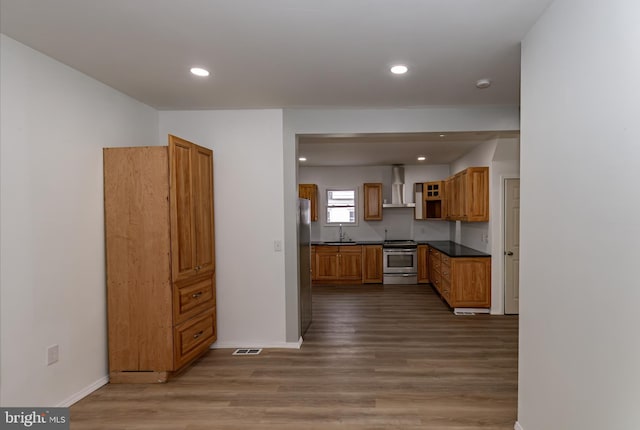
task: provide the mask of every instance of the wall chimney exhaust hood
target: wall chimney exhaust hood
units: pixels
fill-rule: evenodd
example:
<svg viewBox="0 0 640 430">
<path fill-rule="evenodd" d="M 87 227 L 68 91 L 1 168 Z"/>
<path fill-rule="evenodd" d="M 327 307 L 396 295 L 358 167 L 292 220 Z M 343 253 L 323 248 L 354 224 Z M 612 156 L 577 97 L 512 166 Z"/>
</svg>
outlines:
<svg viewBox="0 0 640 430">
<path fill-rule="evenodd" d="M 414 208 L 416 203 L 407 203 L 405 197 L 404 168 L 404 166 L 400 165 L 392 165 L 392 173 L 393 181 L 391 186 L 392 192 L 392 199 L 391 203 L 384 203 L 382 208 Z"/>
</svg>

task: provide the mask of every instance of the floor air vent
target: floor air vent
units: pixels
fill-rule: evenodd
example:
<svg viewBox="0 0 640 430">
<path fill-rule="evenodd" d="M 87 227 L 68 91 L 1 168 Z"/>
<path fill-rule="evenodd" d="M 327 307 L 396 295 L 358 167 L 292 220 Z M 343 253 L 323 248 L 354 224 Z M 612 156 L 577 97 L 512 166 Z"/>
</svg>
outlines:
<svg viewBox="0 0 640 430">
<path fill-rule="evenodd" d="M 475 312 L 469 311 L 455 310 L 454 313 L 456 315 L 475 315 Z"/>
<path fill-rule="evenodd" d="M 261 349 L 252 349 L 245 348 L 241 349 L 238 349 L 234 351 L 232 355 L 258 355 L 263 350 Z"/>
</svg>

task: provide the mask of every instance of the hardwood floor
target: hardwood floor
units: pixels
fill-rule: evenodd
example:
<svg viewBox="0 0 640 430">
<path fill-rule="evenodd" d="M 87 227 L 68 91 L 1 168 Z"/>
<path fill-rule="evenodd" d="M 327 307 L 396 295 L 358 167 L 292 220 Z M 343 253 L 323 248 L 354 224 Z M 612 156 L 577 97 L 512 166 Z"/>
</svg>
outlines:
<svg viewBox="0 0 640 430">
<path fill-rule="evenodd" d="M 232 350 L 213 350 L 185 372 L 166 384 L 150 385 L 107 385 L 71 407 L 71 429 L 124 429 L 175 430 L 236 429 L 268 430 L 363 429 L 429 429 L 470 430 L 474 429 L 511 430 L 516 419 L 517 395 L 517 347 L 518 319 L 512 316 L 454 316 L 428 285 L 396 286 L 355 286 L 313 287 L 313 321 L 300 350 L 265 350 L 258 356 L 231 356 Z"/>
</svg>

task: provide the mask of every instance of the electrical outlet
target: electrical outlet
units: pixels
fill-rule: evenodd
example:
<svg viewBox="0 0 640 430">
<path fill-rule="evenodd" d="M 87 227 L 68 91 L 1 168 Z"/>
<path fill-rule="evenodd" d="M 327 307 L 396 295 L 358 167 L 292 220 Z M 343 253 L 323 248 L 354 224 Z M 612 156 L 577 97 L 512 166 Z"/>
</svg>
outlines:
<svg viewBox="0 0 640 430">
<path fill-rule="evenodd" d="M 59 346 L 60 345 L 56 344 L 47 348 L 47 365 L 51 365 L 55 363 L 59 360 Z"/>
<path fill-rule="evenodd" d="M 275 240 L 274 243 L 274 251 L 277 252 L 281 252 L 282 250 L 282 241 L 280 240 Z"/>
</svg>

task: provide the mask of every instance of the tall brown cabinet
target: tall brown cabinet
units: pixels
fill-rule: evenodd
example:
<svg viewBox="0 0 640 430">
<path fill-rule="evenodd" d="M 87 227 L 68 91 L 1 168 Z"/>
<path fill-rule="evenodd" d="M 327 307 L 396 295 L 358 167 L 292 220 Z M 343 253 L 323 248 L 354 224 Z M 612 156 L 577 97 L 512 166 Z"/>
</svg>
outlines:
<svg viewBox="0 0 640 430">
<path fill-rule="evenodd" d="M 164 382 L 171 374 L 180 370 L 204 353 L 216 339 L 216 300 L 213 197 L 213 151 L 174 136 L 169 136 L 169 147 L 129 147 L 104 149 L 104 186 L 110 382 Z"/>
</svg>

